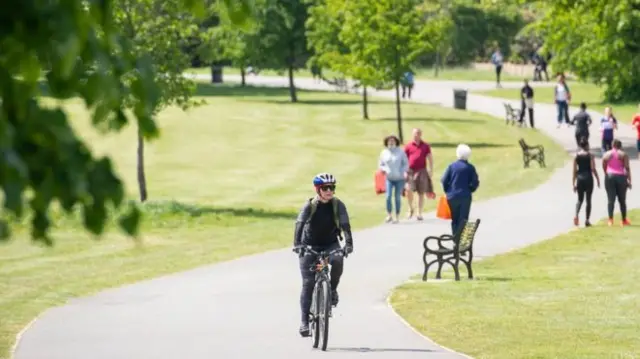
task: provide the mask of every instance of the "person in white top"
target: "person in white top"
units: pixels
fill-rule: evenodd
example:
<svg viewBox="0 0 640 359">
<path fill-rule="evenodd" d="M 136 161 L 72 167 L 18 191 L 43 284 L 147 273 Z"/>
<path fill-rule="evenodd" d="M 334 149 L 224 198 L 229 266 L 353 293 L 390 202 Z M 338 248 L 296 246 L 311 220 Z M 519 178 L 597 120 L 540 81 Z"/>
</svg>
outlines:
<svg viewBox="0 0 640 359">
<path fill-rule="evenodd" d="M 401 197 L 405 183 L 404 174 L 407 172 L 409 164 L 407 156 L 402 148 L 399 147 L 400 141 L 398 137 L 392 135 L 384 138 L 384 144 L 385 148 L 381 151 L 379 158 L 379 169 L 385 172 L 386 178 L 386 204 L 387 216 L 385 221 L 397 223 L 399 220 L 399 216 L 401 208 Z M 392 218 L 392 196 L 395 203 L 395 218 Z"/>
<path fill-rule="evenodd" d="M 501 73 L 503 65 L 503 60 L 504 62 L 503 56 L 499 48 L 497 48 L 491 57 L 491 61 L 494 65 L 495 67 L 496 75 L 497 87 L 501 87 L 500 80 Z"/>
<path fill-rule="evenodd" d="M 554 99 L 557 106 L 557 120 L 558 124 L 557 126 L 559 129 L 564 121 L 569 127 L 571 123 L 570 121 L 569 114 L 568 110 L 571 99 L 571 93 L 569 88 L 565 81 L 565 78 L 563 74 L 559 74 L 558 77 L 558 82 L 556 85 L 554 93 L 555 99 Z"/>
</svg>

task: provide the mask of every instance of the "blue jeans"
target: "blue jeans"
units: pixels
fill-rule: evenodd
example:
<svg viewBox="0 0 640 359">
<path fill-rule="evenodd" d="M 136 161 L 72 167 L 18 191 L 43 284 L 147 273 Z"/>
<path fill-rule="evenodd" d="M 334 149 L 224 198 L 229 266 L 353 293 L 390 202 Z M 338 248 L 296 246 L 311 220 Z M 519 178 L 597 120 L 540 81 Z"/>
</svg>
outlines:
<svg viewBox="0 0 640 359">
<path fill-rule="evenodd" d="M 570 122 L 568 110 L 568 102 L 566 101 L 556 101 L 557 107 L 557 120 L 558 124 L 562 124 L 563 120 L 563 116 L 564 117 L 565 121 L 563 122 L 568 123 Z"/>
<path fill-rule="evenodd" d="M 393 195 L 395 202 L 395 213 L 398 214 L 400 213 L 401 203 L 401 198 L 405 182 L 404 180 L 392 180 L 386 179 L 386 205 L 387 213 L 392 213 L 392 191 L 394 191 Z"/>
<path fill-rule="evenodd" d="M 638 139 L 637 142 L 637 149 L 640 153 L 640 139 Z"/>
<path fill-rule="evenodd" d="M 463 224 L 469 218 L 470 210 L 472 199 L 471 197 L 462 197 L 460 198 L 448 199 L 452 220 L 451 224 L 452 230 L 452 235 L 456 234 Z"/>
</svg>

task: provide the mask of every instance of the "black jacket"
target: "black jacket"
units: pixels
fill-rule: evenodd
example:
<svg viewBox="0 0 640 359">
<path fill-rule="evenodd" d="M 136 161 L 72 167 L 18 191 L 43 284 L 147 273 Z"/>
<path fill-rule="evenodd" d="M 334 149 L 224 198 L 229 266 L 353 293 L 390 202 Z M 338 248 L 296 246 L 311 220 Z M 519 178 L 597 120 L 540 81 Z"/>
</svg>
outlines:
<svg viewBox="0 0 640 359">
<path fill-rule="evenodd" d="M 300 211 L 296 220 L 294 234 L 294 246 L 303 245 L 310 245 L 316 247 L 327 247 L 332 245 L 339 241 L 340 230 L 344 234 L 344 238 L 347 246 L 353 247 L 353 242 L 348 213 L 346 207 L 343 202 L 336 198 L 337 202 L 338 220 L 340 228 L 336 227 L 333 211 L 333 206 L 331 202 L 325 203 L 319 203 L 313 218 L 309 218 L 311 213 L 311 206 L 310 201 L 306 202 Z"/>
</svg>

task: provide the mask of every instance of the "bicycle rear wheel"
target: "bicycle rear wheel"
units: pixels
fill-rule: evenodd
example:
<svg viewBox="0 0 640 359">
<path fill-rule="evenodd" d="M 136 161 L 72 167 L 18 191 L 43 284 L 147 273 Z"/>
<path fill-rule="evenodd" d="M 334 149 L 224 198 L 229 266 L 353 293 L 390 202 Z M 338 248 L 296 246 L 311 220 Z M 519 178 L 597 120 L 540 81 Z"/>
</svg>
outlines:
<svg viewBox="0 0 640 359">
<path fill-rule="evenodd" d="M 318 283 L 315 284 L 312 300 L 311 312 L 312 312 L 310 323 L 310 326 L 313 343 L 313 348 L 318 348 L 320 337 L 320 323 L 319 319 L 322 306 L 321 292 L 319 289 Z"/>
<path fill-rule="evenodd" d="M 322 303 L 319 307 L 320 316 L 319 319 L 320 324 L 319 328 L 321 333 L 322 339 L 322 345 L 321 349 L 325 352 L 328 344 L 329 328 L 329 322 L 331 307 L 331 296 L 330 285 L 328 280 L 323 280 L 321 283 L 321 287 L 319 291 L 322 298 Z"/>
</svg>

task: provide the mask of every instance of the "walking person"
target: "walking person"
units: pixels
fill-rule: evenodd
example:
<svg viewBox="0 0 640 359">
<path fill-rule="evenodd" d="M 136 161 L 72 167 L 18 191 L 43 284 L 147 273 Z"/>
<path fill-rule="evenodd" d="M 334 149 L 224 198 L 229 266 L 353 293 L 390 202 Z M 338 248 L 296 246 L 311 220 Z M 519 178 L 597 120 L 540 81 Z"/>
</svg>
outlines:
<svg viewBox="0 0 640 359">
<path fill-rule="evenodd" d="M 640 156 L 640 103 L 638 106 L 638 111 L 634 116 L 632 122 L 632 127 L 636 129 L 637 133 L 637 140 L 636 144 L 638 153 L 638 156 Z"/>
<path fill-rule="evenodd" d="M 455 235 L 461 228 L 464 222 L 468 220 L 472 201 L 472 193 L 476 191 L 479 186 L 479 179 L 475 167 L 469 163 L 469 158 L 471 154 L 471 150 L 469 146 L 465 144 L 459 144 L 456 149 L 456 154 L 457 160 L 449 165 L 445 171 L 441 180 L 451 212 L 452 225 L 452 235 Z"/>
<path fill-rule="evenodd" d="M 577 193 L 577 200 L 574 219 L 574 225 L 579 226 L 579 214 L 583 203 L 586 199 L 585 227 L 591 226 L 590 219 L 592 207 L 592 197 L 594 186 L 593 178 L 595 178 L 598 188 L 600 188 L 600 180 L 595 165 L 594 157 L 589 151 L 589 146 L 588 137 L 580 137 L 579 142 L 579 149 L 575 156 L 573 163 L 573 177 L 572 181 L 573 187 L 573 191 Z"/>
<path fill-rule="evenodd" d="M 402 89 L 402 97 L 404 100 L 405 96 L 410 99 L 411 99 L 412 90 L 414 86 L 414 74 L 412 70 L 408 70 L 404 75 L 401 83 Z"/>
<path fill-rule="evenodd" d="M 519 121 L 521 125 L 524 124 L 525 109 L 527 110 L 529 115 L 530 127 L 534 129 L 534 106 L 533 102 L 534 94 L 533 88 L 529 84 L 528 80 L 524 79 L 524 85 L 521 90 L 521 108 Z"/>
<path fill-rule="evenodd" d="M 617 120 L 614 116 L 611 107 L 606 107 L 604 111 L 604 117 L 602 117 L 600 121 L 601 137 L 601 148 L 603 153 L 612 149 L 612 144 L 614 137 L 614 131 L 617 130 Z"/>
<path fill-rule="evenodd" d="M 631 188 L 631 174 L 628 155 L 621 150 L 622 144 L 620 140 L 614 139 L 612 146 L 613 148 L 605 153 L 602 160 L 602 164 L 605 175 L 605 185 L 608 201 L 608 226 L 613 225 L 613 215 L 616 198 L 618 201 L 622 219 L 622 226 L 630 225 L 627 215 L 626 196 L 627 190 Z"/>
<path fill-rule="evenodd" d="M 568 126 L 570 123 L 569 114 L 568 110 L 571 97 L 570 89 L 566 83 L 565 78 L 563 74 L 558 74 L 558 82 L 555 87 L 554 96 L 555 102 L 557 106 L 557 120 L 558 124 L 557 126 L 559 129 L 564 121 Z"/>
<path fill-rule="evenodd" d="M 503 67 L 503 63 L 504 59 L 502 54 L 499 48 L 496 48 L 495 52 L 493 53 L 491 57 L 491 61 L 495 67 L 496 75 L 496 81 L 497 87 L 501 87 L 500 76 L 501 78 L 501 72 Z"/>
<path fill-rule="evenodd" d="M 392 135 L 384 138 L 384 144 L 385 148 L 381 151 L 379 158 L 379 169 L 385 173 L 386 181 L 386 205 L 387 217 L 384 221 L 396 223 L 399 221 L 399 216 L 401 208 L 401 196 L 404 189 L 405 180 L 404 175 L 409 168 L 409 164 L 407 156 L 403 150 L 399 147 L 400 143 L 398 137 Z M 395 203 L 395 217 L 392 217 L 392 203 Z"/>
<path fill-rule="evenodd" d="M 592 119 L 586 110 L 587 108 L 586 103 L 582 102 L 580 105 L 580 110 L 574 117 L 571 122 L 575 127 L 575 134 L 576 144 L 579 150 L 581 147 L 581 139 L 585 138 L 588 144 L 589 136 L 590 138 L 589 128 L 592 123 Z"/>
<path fill-rule="evenodd" d="M 422 140 L 422 131 L 417 128 L 413 128 L 413 140 L 404 147 L 404 151 L 407 156 L 409 164 L 409 168 L 405 174 L 405 179 L 408 187 L 407 196 L 409 207 L 409 213 L 408 218 L 412 218 L 415 212 L 414 201 L 414 192 L 418 192 L 418 199 L 417 220 L 423 220 L 422 214 L 424 208 L 425 194 L 430 198 L 435 198 L 431 178 L 433 171 L 433 160 L 431 148 L 427 143 Z"/>
</svg>

